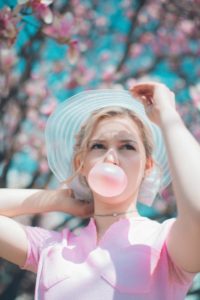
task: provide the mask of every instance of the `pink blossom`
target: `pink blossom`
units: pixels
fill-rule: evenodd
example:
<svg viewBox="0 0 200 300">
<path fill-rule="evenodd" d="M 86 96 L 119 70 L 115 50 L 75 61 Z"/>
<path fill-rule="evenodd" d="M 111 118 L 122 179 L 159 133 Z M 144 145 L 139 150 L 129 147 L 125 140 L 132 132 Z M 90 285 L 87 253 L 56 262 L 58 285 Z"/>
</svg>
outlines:
<svg viewBox="0 0 200 300">
<path fill-rule="evenodd" d="M 2 49 L 0 52 L 0 69 L 5 72 L 7 72 L 16 64 L 17 60 L 17 56 L 14 50 L 15 49 Z"/>
<path fill-rule="evenodd" d="M 56 101 L 52 101 L 51 103 L 47 103 L 40 108 L 40 112 L 48 116 L 53 112 L 57 104 Z"/>
<path fill-rule="evenodd" d="M 158 19 L 160 14 L 160 5 L 157 3 L 150 3 L 150 5 L 148 5 L 147 10 L 149 17 L 154 19 Z"/>
<path fill-rule="evenodd" d="M 179 24 L 180 29 L 186 34 L 190 34 L 194 31 L 195 23 L 189 20 L 182 20 Z"/>
<path fill-rule="evenodd" d="M 121 2 L 121 6 L 124 10 L 125 9 L 131 8 L 132 3 L 131 0 L 125 0 Z"/>
<path fill-rule="evenodd" d="M 36 110 L 34 109 L 29 109 L 27 112 L 27 118 L 34 123 L 38 120 L 38 114 Z"/>
<path fill-rule="evenodd" d="M 143 44 L 148 44 L 152 42 L 154 38 L 153 34 L 149 32 L 142 34 L 141 39 L 140 37 L 140 42 Z"/>
<path fill-rule="evenodd" d="M 53 20 L 53 15 L 51 11 L 48 6 L 54 1 L 52 0 L 18 0 L 18 4 L 22 5 L 26 5 L 31 7 L 38 17 L 42 19 L 46 24 L 51 24 Z"/>
<path fill-rule="evenodd" d="M 15 104 L 11 105 L 11 103 L 8 107 L 7 114 L 5 114 L 4 119 L 4 124 L 6 125 L 6 129 L 10 132 L 13 132 L 15 130 L 18 123 L 20 119 L 20 112 L 18 107 Z"/>
<path fill-rule="evenodd" d="M 71 39 L 71 35 L 75 33 L 75 21 L 73 15 L 70 13 L 68 12 L 64 15 L 58 15 L 58 14 L 54 16 L 54 19 L 52 24 L 44 27 L 43 32 L 47 35 L 53 38 L 62 44 L 68 44 Z"/>
<path fill-rule="evenodd" d="M 104 52 L 101 52 L 100 56 L 100 60 L 104 62 L 108 61 L 109 60 L 111 56 L 111 52 L 107 51 L 102 51 Z"/>
<path fill-rule="evenodd" d="M 96 25 L 99 27 L 103 27 L 107 25 L 107 18 L 103 16 L 99 16 L 101 17 L 97 17 L 95 20 Z"/>
<path fill-rule="evenodd" d="M 88 34 L 91 27 L 91 24 L 87 21 L 89 20 L 82 20 L 78 30 L 79 34 L 79 35 L 83 35 L 84 36 Z"/>
<path fill-rule="evenodd" d="M 79 52 L 78 41 L 76 40 L 72 40 L 71 42 L 70 40 L 68 51 L 68 59 L 71 64 L 75 64 L 77 61 L 79 56 Z"/>
<path fill-rule="evenodd" d="M 148 22 L 148 18 L 147 15 L 146 15 L 142 13 L 138 15 L 138 19 L 140 24 L 146 24 Z"/>
<path fill-rule="evenodd" d="M 15 52 L 14 49 L 4 48 L 0 50 L 0 75 L 0 95 L 6 97 L 8 94 L 12 86 L 16 85 L 18 81 L 17 73 L 11 72 L 12 67 L 16 64 L 17 60 L 17 57 Z"/>
<path fill-rule="evenodd" d="M 91 69 L 86 67 L 83 61 L 79 61 L 79 64 L 77 64 L 76 69 L 71 73 L 69 78 L 65 85 L 65 86 L 67 89 L 71 89 L 76 88 L 76 87 L 81 85 L 85 86 L 86 85 L 93 79 L 94 79 L 96 72 L 95 74 L 95 69 Z"/>
<path fill-rule="evenodd" d="M 109 81 L 109 82 L 114 80 L 115 76 L 115 70 L 114 66 L 111 66 L 107 67 L 102 76 L 103 81 Z"/>
<path fill-rule="evenodd" d="M 133 78 L 129 78 L 126 82 L 126 84 L 128 88 L 129 89 L 130 89 L 139 82 L 137 81 L 139 80 L 137 80 Z"/>
<path fill-rule="evenodd" d="M 125 14 L 128 19 L 131 19 L 133 16 L 134 11 L 133 13 L 133 11 L 129 9 L 130 10 L 127 10 Z"/>
<path fill-rule="evenodd" d="M 44 174 L 48 172 L 49 170 L 48 164 L 47 160 L 43 159 L 42 161 L 41 159 L 39 166 L 40 172 Z"/>
<path fill-rule="evenodd" d="M 82 85 L 87 85 L 93 78 L 94 80 L 95 74 L 96 74 L 94 69 L 91 69 L 85 68 L 85 70 L 81 75 L 81 77 L 79 77 L 79 83 Z"/>
<path fill-rule="evenodd" d="M 42 143 L 42 142 L 41 138 L 35 135 L 30 135 L 30 138 L 29 143 L 30 147 L 32 147 L 36 149 L 41 149 Z M 40 153 L 36 152 L 35 154 L 36 158 L 38 157 Z"/>
<path fill-rule="evenodd" d="M 76 4 L 75 1 L 74 2 L 73 7 L 74 5 L 74 9 L 76 16 L 80 17 L 84 17 L 86 14 L 87 8 L 78 1 L 77 2 Z"/>
<path fill-rule="evenodd" d="M 63 61 L 56 61 L 53 65 L 53 72 L 58 73 L 62 72 L 65 68 L 64 63 L 63 65 Z"/>
<path fill-rule="evenodd" d="M 46 81 L 42 78 L 34 78 L 34 76 L 32 76 L 32 80 L 30 80 L 26 83 L 25 90 L 25 91 L 29 96 L 33 97 L 44 98 L 46 97 L 48 93 L 46 85 Z"/>
<path fill-rule="evenodd" d="M 24 133 L 20 132 L 22 133 L 18 134 L 17 143 L 16 147 L 17 146 L 19 148 L 23 147 L 23 146 L 27 145 L 28 141 L 28 135 Z"/>
<path fill-rule="evenodd" d="M 67 81 L 66 85 L 65 85 L 67 89 L 72 89 L 76 88 L 79 84 L 76 78 L 70 78 L 69 81 Z"/>
<path fill-rule="evenodd" d="M 51 24 L 53 20 L 53 15 L 50 9 L 45 5 L 41 3 L 39 4 L 37 4 L 33 5 L 33 8 L 38 16 L 47 24 Z"/>
<path fill-rule="evenodd" d="M 142 45 L 138 44 L 132 44 L 130 48 L 130 56 L 134 58 L 138 56 L 142 53 L 143 48 Z"/>
<path fill-rule="evenodd" d="M 18 15 L 17 17 L 15 14 L 15 11 L 13 11 L 7 6 L 5 6 L 0 12 L 0 46 L 7 47 L 11 47 L 14 43 L 16 39 L 18 33 L 17 24 L 18 23 L 20 19 Z"/>
<path fill-rule="evenodd" d="M 196 109 L 197 108 L 200 112 L 200 84 L 195 85 L 197 86 L 191 86 L 189 90 L 190 94 L 192 98 L 193 103 Z"/>
<path fill-rule="evenodd" d="M 41 129 L 43 132 L 46 126 L 46 123 L 43 119 L 39 119 L 37 124 L 40 131 Z"/>
</svg>

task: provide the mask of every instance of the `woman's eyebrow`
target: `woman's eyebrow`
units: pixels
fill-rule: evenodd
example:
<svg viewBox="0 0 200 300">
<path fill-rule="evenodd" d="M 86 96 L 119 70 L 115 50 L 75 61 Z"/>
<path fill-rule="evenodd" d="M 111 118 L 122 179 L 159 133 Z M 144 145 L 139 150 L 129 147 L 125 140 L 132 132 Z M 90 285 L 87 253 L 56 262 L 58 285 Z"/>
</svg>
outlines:
<svg viewBox="0 0 200 300">
<path fill-rule="evenodd" d="M 137 140 L 135 139 L 123 139 L 121 140 L 120 141 L 120 142 L 127 143 L 133 143 L 131 142 L 138 144 Z"/>
<path fill-rule="evenodd" d="M 116 141 L 119 141 L 121 143 L 133 143 L 137 144 L 139 143 L 135 140 L 137 139 L 132 139 L 128 138 L 130 139 L 120 139 Z M 92 139 L 94 140 L 90 140 L 89 143 L 99 142 L 101 143 L 105 143 L 108 141 L 104 139 Z"/>
</svg>

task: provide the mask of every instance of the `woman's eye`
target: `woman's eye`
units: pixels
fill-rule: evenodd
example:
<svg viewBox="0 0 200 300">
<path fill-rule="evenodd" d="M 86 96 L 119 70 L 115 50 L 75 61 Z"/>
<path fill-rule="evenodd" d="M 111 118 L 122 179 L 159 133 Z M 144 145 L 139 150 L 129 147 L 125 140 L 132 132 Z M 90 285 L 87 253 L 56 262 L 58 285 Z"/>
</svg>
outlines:
<svg viewBox="0 0 200 300">
<path fill-rule="evenodd" d="M 90 150 L 98 149 L 98 150 L 107 148 L 102 144 L 100 143 L 96 143 L 92 145 L 91 144 Z M 120 147 L 119 149 L 134 150 L 136 150 L 134 146 L 130 144 L 125 144 L 121 146 Z"/>
<path fill-rule="evenodd" d="M 104 145 L 99 143 L 97 143 L 93 144 L 90 148 L 91 150 L 96 149 L 104 149 Z"/>
<path fill-rule="evenodd" d="M 126 144 L 122 146 L 122 148 L 126 148 L 128 150 L 136 150 L 135 147 L 129 144 Z"/>
</svg>

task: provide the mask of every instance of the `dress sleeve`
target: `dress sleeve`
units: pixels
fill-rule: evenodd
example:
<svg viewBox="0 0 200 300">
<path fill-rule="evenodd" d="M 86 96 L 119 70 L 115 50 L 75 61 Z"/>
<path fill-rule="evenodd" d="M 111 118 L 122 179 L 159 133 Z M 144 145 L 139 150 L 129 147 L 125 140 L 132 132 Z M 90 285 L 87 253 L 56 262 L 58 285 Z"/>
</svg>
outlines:
<svg viewBox="0 0 200 300">
<path fill-rule="evenodd" d="M 23 269 L 31 271 L 36 273 L 37 271 L 38 265 L 42 250 L 43 250 L 49 245 L 56 243 L 61 237 L 61 233 L 54 231 L 49 230 L 38 227 L 27 226 L 23 226 L 24 229 L 27 236 L 28 244 L 27 256 L 24 265 L 20 266 L 21 269 Z"/>
</svg>

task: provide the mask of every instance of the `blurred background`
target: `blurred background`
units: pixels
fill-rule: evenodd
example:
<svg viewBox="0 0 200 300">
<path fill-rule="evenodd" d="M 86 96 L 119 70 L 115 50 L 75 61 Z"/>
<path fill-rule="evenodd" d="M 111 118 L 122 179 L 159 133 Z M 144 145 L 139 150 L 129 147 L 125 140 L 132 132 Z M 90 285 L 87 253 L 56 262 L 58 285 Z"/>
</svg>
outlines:
<svg viewBox="0 0 200 300">
<path fill-rule="evenodd" d="M 128 89 L 136 82 L 153 80 L 165 83 L 176 95 L 177 108 L 187 127 L 200 143 L 200 4 L 200 0 L 112 0 L 106 1 L 88 0 L 73 0 L 69 1 L 59 0 L 32 0 L 0 1 L 0 188 L 58 188 L 58 183 L 48 168 L 44 139 L 44 130 L 47 119 L 58 103 L 82 90 L 103 88 Z M 35 275 L 29 272 L 23 271 L 8 262 L 0 260 L 0 300 L 32 300 L 34 291 Z M 49 213 L 40 215 L 19 217 L 19 221 L 25 224 L 35 225 L 58 230 L 66 226 L 73 230 L 83 225 L 82 220 L 62 213 Z M 176 215 L 176 207 L 171 184 L 163 193 L 162 197 L 158 196 L 152 208 L 139 207 L 141 213 L 154 219 L 161 221 Z M 200 300 L 200 277 L 197 276 L 186 300 Z"/>
</svg>

